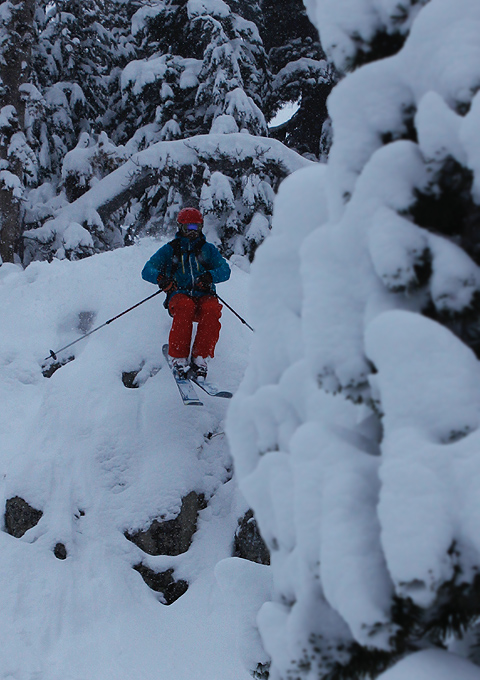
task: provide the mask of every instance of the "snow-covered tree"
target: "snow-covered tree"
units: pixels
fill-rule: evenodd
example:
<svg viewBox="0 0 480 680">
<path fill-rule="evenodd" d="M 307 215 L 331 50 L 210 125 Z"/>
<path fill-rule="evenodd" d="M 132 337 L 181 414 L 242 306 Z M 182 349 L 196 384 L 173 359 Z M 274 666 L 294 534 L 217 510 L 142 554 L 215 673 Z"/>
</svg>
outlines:
<svg viewBox="0 0 480 680">
<path fill-rule="evenodd" d="M 13 262 L 15 254 L 19 249 L 23 191 L 24 182 L 34 181 L 36 173 L 36 163 L 24 132 L 25 126 L 25 101 L 22 87 L 29 79 L 30 58 L 35 29 L 34 17 L 35 13 L 35 0 L 24 0 L 20 2 L 3 3 L 0 15 L 0 258 L 4 261 Z"/>
<path fill-rule="evenodd" d="M 114 0 L 89 0 L 81 3 L 76 0 L 62 0 L 54 3 L 48 3 L 38 14 L 38 39 L 33 47 L 32 60 L 32 82 L 36 87 L 35 94 L 40 105 L 32 109 L 30 132 L 33 142 L 39 150 L 41 170 L 40 179 L 52 182 L 57 192 L 61 183 L 62 168 L 65 155 L 78 145 L 85 145 L 85 135 L 89 135 L 89 145 L 93 144 L 101 132 L 107 129 L 115 112 L 118 95 L 121 69 L 134 54 L 133 38 L 130 33 L 130 20 L 137 3 L 125 3 Z M 112 169 L 107 162 L 103 174 L 107 174 Z"/>
<path fill-rule="evenodd" d="M 15 255 L 22 258 L 25 245 L 29 259 L 36 246 L 30 238 L 25 244 L 22 235 L 25 228 L 38 226 L 64 203 L 64 158 L 78 143 L 81 147 L 86 141 L 81 135 L 89 135 L 89 144 L 105 148 L 105 136 L 100 136 L 115 100 L 115 83 L 117 87 L 121 68 L 132 55 L 132 40 L 129 36 L 129 19 L 136 4 L 103 0 L 46 2 L 42 2 L 5 4 L 1 17 L 3 28 L 2 112 L 3 200 L 2 259 L 11 261 Z M 102 169 L 97 162 L 96 175 L 102 176 L 113 169 L 107 161 Z M 72 198 L 72 173 L 65 182 L 70 185 L 66 193 Z M 73 193 L 89 188 L 81 182 Z"/>
<path fill-rule="evenodd" d="M 38 40 L 33 52 L 33 62 L 36 84 L 44 95 L 48 105 L 53 106 L 57 113 L 52 122 L 60 127 L 55 131 L 69 150 L 75 145 L 81 132 L 99 132 L 110 104 L 112 82 L 118 87 L 119 70 L 134 56 L 135 50 L 130 30 L 130 19 L 139 2 L 126 3 L 115 0 L 59 0 L 46 6 L 40 18 Z"/>
<path fill-rule="evenodd" d="M 282 147 L 268 142 L 265 115 L 271 76 L 257 23 L 261 25 L 262 13 L 259 0 L 190 0 L 186 1 L 162 0 L 145 4 L 112 0 L 60 0 L 55 3 L 39 1 L 31 28 L 36 37 L 28 57 L 25 81 L 22 86 L 20 117 L 15 102 L 3 112 L 4 147 L 9 149 L 11 135 L 15 135 L 10 157 L 23 159 L 15 172 L 6 167 L 8 186 L 5 192 L 16 211 L 12 222 L 15 232 L 7 259 L 16 251 L 26 264 L 36 258 L 82 257 L 96 250 L 131 242 L 141 234 L 171 233 L 175 227 L 175 215 L 184 204 L 199 205 L 206 213 L 208 231 L 226 254 L 250 259 L 270 229 L 274 193 L 287 173 Z M 68 247 L 44 224 L 116 168 L 157 143 L 172 143 L 182 140 L 198 151 L 195 164 L 188 166 L 167 155 L 164 166 L 146 171 L 142 161 L 112 201 L 105 199 L 109 207 L 83 224 L 92 239 L 75 229 L 79 248 L 75 250 L 75 238 L 67 238 Z M 298 68 L 304 83 L 319 76 L 319 62 L 306 58 L 289 65 L 282 87 L 298 89 Z M 258 139 L 258 143 L 238 144 L 233 135 L 240 134 Z M 195 140 L 200 135 L 211 136 L 206 153 L 204 140 Z M 232 137 L 230 145 L 218 137 Z M 279 152 L 275 159 L 270 152 L 273 147 Z"/>
<path fill-rule="evenodd" d="M 65 156 L 63 171 L 66 190 L 78 192 L 78 198 L 71 203 L 60 203 L 42 226 L 28 230 L 25 235 L 28 246 L 27 261 L 35 258 L 66 257 L 73 259 L 133 241 L 136 236 L 150 229 L 156 234 L 161 224 L 164 234 L 176 230 L 176 216 L 179 208 L 197 198 L 206 216 L 205 229 L 207 237 L 229 255 L 238 255 L 245 265 L 244 255 L 250 256 L 269 230 L 269 222 L 265 214 L 267 207 L 271 210 L 273 199 L 272 177 L 279 173 L 278 179 L 311 163 L 279 142 L 238 132 L 234 134 L 216 133 L 179 140 L 158 142 L 129 158 L 120 156 L 119 149 L 110 143 L 106 135 L 101 135 L 95 145 L 86 133 L 75 149 Z M 107 162 L 117 168 L 101 179 L 99 175 Z"/>
<path fill-rule="evenodd" d="M 239 128 L 255 134 L 266 132 L 265 120 L 260 109 L 265 88 L 266 58 L 256 25 L 237 12 L 222 0 L 177 2 L 173 0 L 161 0 L 153 4 L 145 5 L 133 16 L 133 30 L 139 44 L 139 53 L 143 59 L 132 62 L 124 72 L 122 80 L 125 102 L 134 112 L 130 117 L 132 128 L 125 130 L 129 138 L 138 126 L 150 126 L 148 130 L 138 131 L 139 144 L 148 143 L 165 139 L 207 133 L 218 116 L 231 115 Z M 242 11 L 242 3 L 233 3 L 237 10 Z"/>
<path fill-rule="evenodd" d="M 241 486 L 271 553 L 271 582 L 265 576 L 265 567 L 258 567 L 258 577 L 265 586 L 249 618 L 251 636 L 264 644 L 256 659 L 264 673 L 270 656 L 270 678 L 372 679 L 401 658 L 425 648 L 448 649 L 478 662 L 480 540 L 477 529 L 479 483 L 480 391 L 478 304 L 480 289 L 478 238 L 480 152 L 477 140 L 480 105 L 480 7 L 476 0 L 407 2 L 309 0 L 307 8 L 319 27 L 322 43 L 340 71 L 358 67 L 335 87 L 329 100 L 334 139 L 328 165 L 303 170 L 284 180 L 276 200 L 273 234 L 257 252 L 252 271 L 252 317 L 256 332 L 250 367 L 229 413 L 229 433 Z M 238 562 L 222 564 L 222 579 L 238 578 Z M 435 655 L 423 657 L 435 675 Z M 256 580 L 250 565 L 248 579 Z"/>
<path fill-rule="evenodd" d="M 363 64 L 392 56 L 400 50 L 418 13 L 431 0 L 384 0 L 360 2 L 355 0 L 350 7 L 336 0 L 327 0 L 320 2 L 316 0 L 303 0 L 309 15 L 319 30 L 323 47 L 328 55 L 334 62 L 337 69 L 341 72 L 352 70 Z"/>
<path fill-rule="evenodd" d="M 261 4 L 263 13 L 262 37 L 268 56 L 268 62 L 272 77 L 269 93 L 265 108 L 266 119 L 271 119 L 282 106 L 290 102 L 298 102 L 299 108 L 290 120 L 270 130 L 270 135 L 282 141 L 302 154 L 309 154 L 316 159 L 319 155 L 322 130 L 323 126 L 328 117 L 326 101 L 335 79 L 332 65 L 327 62 L 319 40 L 317 31 L 308 18 L 302 0 L 263 0 Z"/>
<path fill-rule="evenodd" d="M 251 19 L 260 17 L 258 3 L 248 1 L 227 3 L 222 0 L 190 0 L 183 2 L 162 0 L 142 7 L 133 15 L 132 28 L 138 44 L 138 59 L 131 61 L 122 73 L 123 109 L 126 113 L 116 131 L 111 133 L 115 142 L 124 144 L 127 156 L 142 151 L 155 143 L 189 139 L 187 145 L 200 151 L 197 163 L 189 167 L 168 162 L 161 175 L 141 196 L 131 202 L 120 218 L 128 227 L 127 239 L 146 233 L 171 233 L 175 228 L 175 215 L 183 204 L 199 205 L 207 215 L 207 230 L 225 254 L 252 257 L 255 249 L 269 232 L 274 192 L 286 174 L 280 154 L 276 162 L 268 151 L 272 146 L 264 139 L 256 144 L 239 145 L 232 136 L 230 146 L 217 136 L 240 133 L 251 136 L 266 136 L 267 128 L 262 110 L 267 86 L 266 56 L 256 24 Z M 210 134 L 211 143 L 206 154 L 203 139 L 196 143 L 195 136 Z"/>
</svg>

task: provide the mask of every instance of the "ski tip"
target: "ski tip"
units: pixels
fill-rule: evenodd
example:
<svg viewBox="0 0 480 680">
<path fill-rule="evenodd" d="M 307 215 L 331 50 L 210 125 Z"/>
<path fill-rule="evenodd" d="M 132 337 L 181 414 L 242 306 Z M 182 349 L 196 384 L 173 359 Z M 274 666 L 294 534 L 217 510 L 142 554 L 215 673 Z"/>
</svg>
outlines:
<svg viewBox="0 0 480 680">
<path fill-rule="evenodd" d="M 217 392 L 215 396 L 223 398 L 229 399 L 233 397 L 233 395 L 231 392 L 225 391 L 219 391 L 221 392 Z"/>
</svg>

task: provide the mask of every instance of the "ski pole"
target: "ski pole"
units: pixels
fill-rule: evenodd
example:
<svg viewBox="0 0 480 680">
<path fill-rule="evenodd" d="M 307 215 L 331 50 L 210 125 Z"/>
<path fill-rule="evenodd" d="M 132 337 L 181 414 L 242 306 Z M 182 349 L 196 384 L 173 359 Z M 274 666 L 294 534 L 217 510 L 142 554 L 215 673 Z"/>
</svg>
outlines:
<svg viewBox="0 0 480 680">
<path fill-rule="evenodd" d="M 216 295 L 217 299 L 224 305 L 245 325 L 252 331 L 255 332 L 253 328 L 226 302 L 217 294 Z"/>
<path fill-rule="evenodd" d="M 45 361 L 51 358 L 57 361 L 57 354 L 68 348 L 99 330 L 124 315 L 131 311 L 145 302 L 151 299 L 157 295 L 165 291 L 159 290 L 154 293 L 146 298 L 137 303 L 131 307 L 112 318 L 107 321 L 101 325 L 85 334 L 76 340 L 59 349 L 55 352 L 52 350 L 50 350 L 50 355 L 43 360 Z"/>
</svg>

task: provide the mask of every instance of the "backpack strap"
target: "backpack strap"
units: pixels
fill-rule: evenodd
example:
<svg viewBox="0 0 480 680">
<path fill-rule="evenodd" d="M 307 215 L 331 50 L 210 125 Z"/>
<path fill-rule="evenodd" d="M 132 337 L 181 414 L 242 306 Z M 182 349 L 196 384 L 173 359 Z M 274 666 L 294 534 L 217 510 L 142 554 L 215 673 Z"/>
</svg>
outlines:
<svg viewBox="0 0 480 680">
<path fill-rule="evenodd" d="M 171 241 L 167 243 L 170 245 L 173 251 L 172 261 L 170 273 L 170 277 L 173 278 L 178 268 L 181 258 L 181 245 L 179 240 L 180 239 L 176 238 Z"/>
<path fill-rule="evenodd" d="M 205 237 L 202 234 L 202 237 L 198 239 L 199 242 L 195 244 L 194 253 L 195 256 L 202 265 L 206 268 L 204 259 L 202 256 L 201 252 L 206 241 Z"/>
<path fill-rule="evenodd" d="M 182 255 L 181 250 L 181 244 L 179 238 L 175 238 L 167 244 L 170 245 L 173 251 L 172 262 L 170 274 L 170 278 L 174 276 L 177 270 L 181 260 Z M 198 243 L 196 243 L 193 252 L 195 256 L 204 267 L 205 265 L 201 256 L 201 251 L 206 241 L 205 237 L 202 234 L 202 237 L 198 239 Z"/>
</svg>

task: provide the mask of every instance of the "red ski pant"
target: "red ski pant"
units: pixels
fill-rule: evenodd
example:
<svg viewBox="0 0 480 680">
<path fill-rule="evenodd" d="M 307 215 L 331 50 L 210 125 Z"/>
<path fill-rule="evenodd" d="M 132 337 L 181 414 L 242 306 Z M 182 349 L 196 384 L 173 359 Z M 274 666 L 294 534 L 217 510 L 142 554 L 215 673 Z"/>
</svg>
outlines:
<svg viewBox="0 0 480 680">
<path fill-rule="evenodd" d="M 192 357 L 213 357 L 216 344 L 218 340 L 221 326 L 220 321 L 222 306 L 214 295 L 204 295 L 197 298 L 193 298 L 181 293 L 177 293 L 172 298 L 169 304 L 169 311 L 173 318 L 169 339 L 169 355 L 176 358 L 189 357 L 194 322 L 198 323 L 197 330 L 192 350 Z"/>
</svg>

